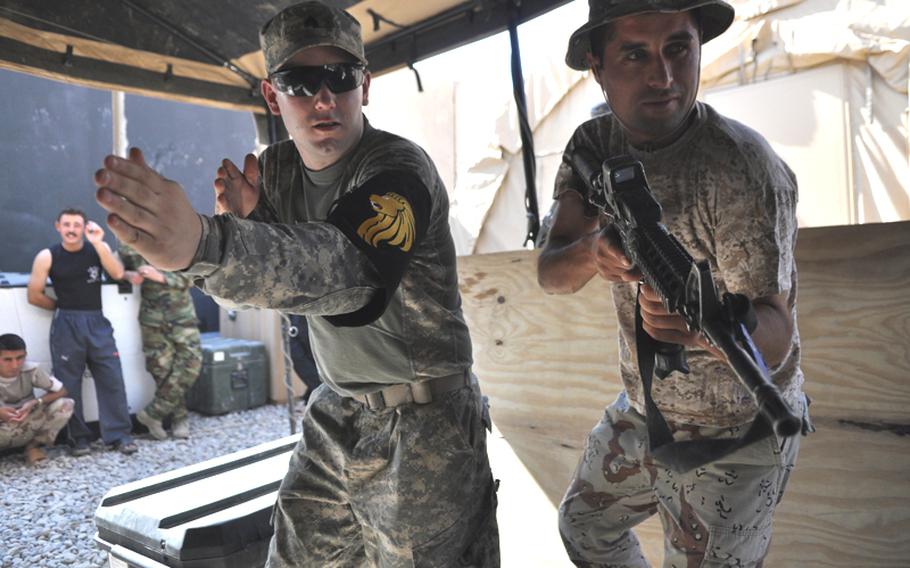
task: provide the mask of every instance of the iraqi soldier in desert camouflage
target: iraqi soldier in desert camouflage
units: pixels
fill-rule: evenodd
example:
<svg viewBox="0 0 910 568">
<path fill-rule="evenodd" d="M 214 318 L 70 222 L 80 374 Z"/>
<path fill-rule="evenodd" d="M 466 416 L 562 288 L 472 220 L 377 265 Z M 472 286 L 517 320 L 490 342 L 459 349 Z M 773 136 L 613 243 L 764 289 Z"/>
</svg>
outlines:
<svg viewBox="0 0 910 568">
<path fill-rule="evenodd" d="M 548 241 L 539 259 L 538 280 L 548 293 L 573 293 L 597 275 L 609 282 L 620 327 L 620 375 L 625 389 L 591 432 L 573 479 L 560 506 L 560 530 L 569 556 L 579 566 L 647 567 L 632 527 L 658 513 L 665 531 L 665 566 L 760 566 L 770 543 L 773 513 L 782 496 L 799 450 L 799 436 L 781 439 L 768 430 L 753 443 L 730 442 L 730 454 L 705 452 L 703 461 L 692 470 L 657 455 L 649 437 L 650 421 L 663 414 L 673 440 L 708 440 L 701 447 L 720 439 L 739 440 L 758 422 L 751 396 L 704 337 L 688 329 L 682 317 L 667 312 L 654 290 L 639 282 L 641 274 L 626 258 L 608 218 L 589 205 L 584 183 L 563 163 L 555 184 L 556 213 Z M 734 19 L 733 9 L 722 0 L 590 0 L 590 20 L 572 35 L 565 62 L 574 69 L 591 71 L 609 102 L 611 113 L 580 125 L 567 146 L 567 155 L 584 146 L 601 160 L 625 154 L 641 162 L 669 229 L 696 260 L 707 259 L 721 292 L 743 293 L 753 302 L 758 322 L 752 335 L 786 401 L 804 417 L 804 430 L 810 430 L 799 362 L 800 348 L 796 322 L 796 268 L 794 260 L 797 190 L 796 177 L 759 134 L 696 100 L 702 44 L 722 33 Z M 650 413 L 637 354 L 635 303 L 640 290 L 641 331 L 657 340 L 686 346 L 690 373 L 674 372 L 653 384 L 651 394 L 657 411 Z"/>
<path fill-rule="evenodd" d="M 67 392 L 62 383 L 34 363 L 26 360 L 26 344 L 20 336 L 13 334 L 2 334 L 0 338 L 0 451 L 23 446 L 26 462 L 30 465 L 36 465 L 48 460 L 42 446 L 52 447 L 60 431 L 67 423 L 76 407 L 72 398 L 66 398 Z M 43 394 L 36 393 L 36 389 L 42 389 Z"/>
<path fill-rule="evenodd" d="M 170 416 L 173 437 L 185 439 L 189 437 L 189 422 L 185 399 L 186 393 L 198 378 L 202 365 L 201 343 L 195 310 L 189 290 L 193 284 L 191 278 L 183 274 L 156 269 L 132 248 L 124 244 L 118 250 L 125 269 L 124 278 L 133 284 L 141 286 L 141 299 L 139 317 L 146 368 L 155 380 L 156 388 L 154 399 L 137 414 L 137 420 L 148 428 L 151 435 L 158 440 L 165 440 L 168 435 L 163 423 Z"/>
<path fill-rule="evenodd" d="M 303 421 L 303 433 L 277 497 L 268 566 L 494 567 L 499 565 L 495 486 L 485 449 L 489 416 L 471 369 L 471 341 L 462 314 L 445 188 L 429 156 L 412 142 L 372 127 L 361 112 L 368 102 L 370 82 L 358 21 L 344 11 L 314 1 L 287 7 L 264 25 L 259 34 L 269 76 L 261 91 L 272 113 L 280 115 L 293 139 L 272 145 L 257 159 L 247 155 L 242 170 L 226 159 L 215 180 L 219 216 L 196 215 L 181 188 L 148 168 L 136 148 L 126 160 L 109 155 L 95 177 L 98 202 L 111 213 L 107 222 L 120 239 L 131 244 L 158 267 L 186 270 L 208 294 L 237 305 L 265 307 L 306 315 L 319 373 L 325 382 L 311 395 Z"/>
</svg>

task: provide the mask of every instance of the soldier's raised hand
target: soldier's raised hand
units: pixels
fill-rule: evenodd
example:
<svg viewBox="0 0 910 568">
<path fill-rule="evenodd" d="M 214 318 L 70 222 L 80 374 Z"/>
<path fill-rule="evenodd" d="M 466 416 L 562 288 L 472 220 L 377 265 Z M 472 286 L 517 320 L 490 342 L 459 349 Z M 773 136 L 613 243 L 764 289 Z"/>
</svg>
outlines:
<svg viewBox="0 0 910 568">
<path fill-rule="evenodd" d="M 86 225 L 85 236 L 88 241 L 93 244 L 96 244 L 102 241 L 105 233 L 102 227 L 93 221 L 88 221 Z"/>
<path fill-rule="evenodd" d="M 215 192 L 215 210 L 216 214 L 232 213 L 245 219 L 257 205 L 259 197 L 259 178 L 260 174 L 257 157 L 252 154 L 246 154 L 242 173 L 230 159 L 224 159 L 217 171 L 213 185 Z"/>
<path fill-rule="evenodd" d="M 196 251 L 202 232 L 201 221 L 180 185 L 163 177 L 147 165 L 139 148 L 131 148 L 128 160 L 110 154 L 103 160 L 103 168 L 94 173 L 94 181 L 97 187 L 96 200 L 109 214 L 107 218 L 108 226 L 120 240 L 130 245 L 151 263 L 165 270 L 180 270 L 188 267 Z"/>
</svg>

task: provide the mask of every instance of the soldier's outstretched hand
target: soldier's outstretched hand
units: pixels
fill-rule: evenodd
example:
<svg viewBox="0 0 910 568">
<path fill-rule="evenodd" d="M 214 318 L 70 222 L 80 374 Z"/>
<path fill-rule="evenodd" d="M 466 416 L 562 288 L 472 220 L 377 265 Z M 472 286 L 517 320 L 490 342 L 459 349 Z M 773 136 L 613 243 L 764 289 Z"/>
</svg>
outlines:
<svg viewBox="0 0 910 568">
<path fill-rule="evenodd" d="M 179 270 L 188 267 L 194 255 L 202 233 L 201 222 L 180 185 L 163 177 L 147 165 L 139 148 L 131 148 L 127 159 L 109 155 L 103 160 L 103 168 L 94 173 L 94 181 L 97 187 L 96 200 L 108 213 L 107 224 L 117 237 L 134 248 L 153 265 L 166 270 Z"/>
<path fill-rule="evenodd" d="M 246 154 L 242 173 L 231 160 L 225 158 L 217 171 L 213 185 L 215 192 L 215 210 L 216 214 L 231 213 L 245 219 L 257 205 L 259 197 L 259 178 L 260 174 L 257 157 L 252 154 Z"/>
</svg>

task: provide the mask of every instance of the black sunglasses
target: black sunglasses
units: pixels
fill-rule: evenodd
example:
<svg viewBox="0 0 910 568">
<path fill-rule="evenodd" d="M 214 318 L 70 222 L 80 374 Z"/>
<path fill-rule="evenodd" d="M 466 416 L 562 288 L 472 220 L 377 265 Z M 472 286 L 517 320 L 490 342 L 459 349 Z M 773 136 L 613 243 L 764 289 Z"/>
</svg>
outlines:
<svg viewBox="0 0 910 568">
<path fill-rule="evenodd" d="M 291 68 L 273 73 L 270 77 L 272 84 L 277 91 L 293 96 L 312 96 L 318 93 L 323 83 L 330 91 L 337 94 L 349 91 L 361 86 L 364 80 L 365 73 L 364 66 L 357 63 L 333 63 L 319 66 L 300 66 Z"/>
</svg>

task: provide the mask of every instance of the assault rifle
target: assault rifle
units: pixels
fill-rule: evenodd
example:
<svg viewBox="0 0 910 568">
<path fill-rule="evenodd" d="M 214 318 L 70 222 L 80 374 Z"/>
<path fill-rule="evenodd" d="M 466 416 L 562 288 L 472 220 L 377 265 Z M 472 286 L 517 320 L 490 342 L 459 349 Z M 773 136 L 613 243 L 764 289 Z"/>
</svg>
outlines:
<svg viewBox="0 0 910 568">
<path fill-rule="evenodd" d="M 597 167 L 598 160 L 588 148 L 580 147 L 564 159 L 588 187 L 588 201 L 610 217 L 620 236 L 625 254 L 641 273 L 644 281 L 659 294 L 666 309 L 683 317 L 690 329 L 700 331 L 710 343 L 725 354 L 733 371 L 752 396 L 759 410 L 780 436 L 793 436 L 801 430 L 801 419 L 794 414 L 770 379 L 768 370 L 748 331 L 747 324 L 750 318 L 754 330 L 755 314 L 748 299 L 743 295 L 725 294 L 723 300 L 719 299 L 716 286 L 707 261 L 696 262 L 662 222 L 662 209 L 649 187 L 642 164 L 628 156 L 621 156 L 605 160 L 601 167 Z M 674 370 L 689 373 L 685 349 L 681 345 L 655 342 L 654 372 L 661 380 Z"/>
</svg>

